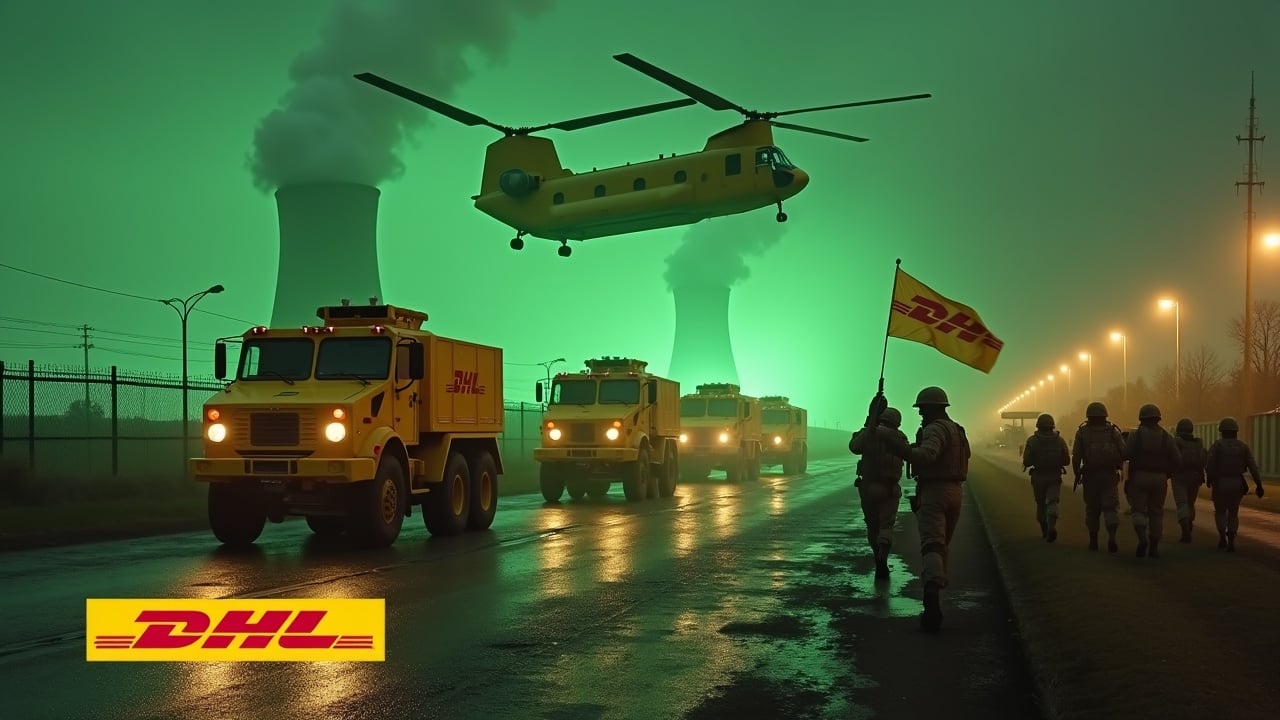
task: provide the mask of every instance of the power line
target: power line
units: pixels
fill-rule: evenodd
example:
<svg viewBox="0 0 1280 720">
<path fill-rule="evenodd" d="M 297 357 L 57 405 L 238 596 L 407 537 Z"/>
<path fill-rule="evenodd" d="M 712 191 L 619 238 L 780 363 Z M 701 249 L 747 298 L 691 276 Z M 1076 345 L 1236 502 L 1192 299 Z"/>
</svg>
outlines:
<svg viewBox="0 0 1280 720">
<path fill-rule="evenodd" d="M 180 341 L 167 339 L 161 337 L 111 331 L 94 328 L 94 332 L 99 335 L 123 335 L 128 337 L 109 337 L 105 339 L 124 343 L 165 347 L 180 347 Z M 81 332 L 68 332 L 27 327 L 15 327 L 0 325 L 0 330 L 8 330 L 16 332 L 27 332 L 81 338 Z M 191 341 L 188 345 L 209 348 L 213 347 L 213 343 Z M 133 337 L 150 338 L 161 342 L 154 342 L 132 339 Z M 73 327 L 78 329 L 82 326 L 68 326 L 60 324 L 50 324 L 56 327 Z M 37 324 L 33 320 L 30 324 Z"/>
<path fill-rule="evenodd" d="M 21 273 L 60 283 L 86 289 L 129 298 L 142 300 L 150 302 L 164 303 L 164 299 L 144 296 L 67 280 L 51 276 L 3 263 L 0 263 L 1 267 Z M 194 307 L 193 311 L 253 326 L 259 324 L 250 321 Z"/>
</svg>

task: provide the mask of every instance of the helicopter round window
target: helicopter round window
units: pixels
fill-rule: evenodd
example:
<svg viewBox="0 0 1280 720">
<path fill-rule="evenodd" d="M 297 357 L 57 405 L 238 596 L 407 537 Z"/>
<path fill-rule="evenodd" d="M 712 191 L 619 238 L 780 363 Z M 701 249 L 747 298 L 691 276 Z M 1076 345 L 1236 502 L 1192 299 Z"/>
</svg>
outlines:
<svg viewBox="0 0 1280 720">
<path fill-rule="evenodd" d="M 553 204 L 562 204 L 564 201 L 564 194 L 561 192 L 556 192 L 553 197 Z"/>
<path fill-rule="evenodd" d="M 606 193 L 605 185 L 596 185 L 594 192 L 594 196 L 598 198 L 599 197 L 604 197 Z"/>
<path fill-rule="evenodd" d="M 686 182 L 687 178 L 687 173 L 683 170 L 678 170 L 674 175 L 674 181 L 677 183 L 682 183 Z"/>
<path fill-rule="evenodd" d="M 644 190 L 646 186 L 645 180 L 642 178 L 636 178 L 633 183 L 633 190 L 639 191 L 640 190 Z"/>
</svg>

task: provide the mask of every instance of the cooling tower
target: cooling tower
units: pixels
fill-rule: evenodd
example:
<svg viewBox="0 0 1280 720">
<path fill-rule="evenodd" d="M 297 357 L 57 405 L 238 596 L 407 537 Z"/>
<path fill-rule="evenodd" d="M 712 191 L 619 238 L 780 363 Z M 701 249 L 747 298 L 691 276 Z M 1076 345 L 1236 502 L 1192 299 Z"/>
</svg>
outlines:
<svg viewBox="0 0 1280 720">
<path fill-rule="evenodd" d="M 668 377 L 681 383 L 682 392 L 693 392 L 697 384 L 725 382 L 739 384 L 730 338 L 728 315 L 730 288 L 726 285 L 699 285 L 673 288 L 676 318 L 674 339 Z"/>
<path fill-rule="evenodd" d="M 279 267 L 272 321 L 273 326 L 313 325 L 318 323 L 316 309 L 323 305 L 337 305 L 344 297 L 356 304 L 364 304 L 372 297 L 382 298 L 376 242 L 377 211 L 380 192 L 376 187 L 353 183 L 327 182 L 302 184 L 282 187 L 276 192 L 280 231 Z"/>
</svg>

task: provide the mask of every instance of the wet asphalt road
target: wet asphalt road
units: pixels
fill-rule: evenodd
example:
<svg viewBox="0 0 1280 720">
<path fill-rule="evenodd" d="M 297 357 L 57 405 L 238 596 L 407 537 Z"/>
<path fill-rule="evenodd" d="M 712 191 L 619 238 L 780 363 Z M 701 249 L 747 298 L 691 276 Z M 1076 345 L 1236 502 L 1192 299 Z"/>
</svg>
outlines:
<svg viewBox="0 0 1280 720">
<path fill-rule="evenodd" d="M 616 485 L 607 501 L 546 505 L 536 496 L 503 498 L 491 532 L 431 539 L 413 515 L 395 547 L 364 553 L 313 537 L 301 521 L 269 526 L 255 553 L 222 553 L 206 532 L 0 555 L 0 612 L 11 622 L 0 629 L 0 716 L 19 718 L 542 718 L 553 720 L 620 718 L 792 718 L 1037 717 L 1031 686 L 976 506 L 968 497 L 951 556 L 952 587 L 944 597 L 945 626 L 940 636 L 925 635 L 919 628 L 919 552 L 914 520 L 903 499 L 890 580 L 877 586 L 852 483 L 851 461 L 813 462 L 805 477 L 764 474 L 759 482 L 738 486 L 714 480 L 682 484 L 672 499 L 627 504 Z M 90 597 L 386 597 L 388 646 L 386 663 L 87 663 L 84 659 L 84 598 Z"/>
</svg>

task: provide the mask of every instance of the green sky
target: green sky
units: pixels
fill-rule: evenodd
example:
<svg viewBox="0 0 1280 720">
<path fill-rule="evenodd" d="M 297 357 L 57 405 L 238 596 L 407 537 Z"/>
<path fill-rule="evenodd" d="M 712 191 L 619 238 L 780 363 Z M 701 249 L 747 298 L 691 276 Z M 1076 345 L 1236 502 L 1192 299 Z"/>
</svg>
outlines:
<svg viewBox="0 0 1280 720">
<path fill-rule="evenodd" d="M 1250 70 L 1256 69 L 1262 132 L 1280 130 L 1269 111 L 1280 104 L 1280 48 L 1262 33 L 1280 25 L 1280 4 L 1268 0 L 890 1 L 741 2 L 730 4 L 657 0 L 640 4 L 555 0 L 531 17 L 510 17 L 507 3 L 478 1 L 492 14 L 467 23 L 511 19 L 506 57 L 493 67 L 454 32 L 446 13 L 359 31 L 343 40 L 343 58 L 421 88 L 502 124 L 530 125 L 675 98 L 674 92 L 610 59 L 628 51 L 751 108 L 784 109 L 919 92 L 935 93 L 931 100 L 803 116 L 804 123 L 872 138 L 861 145 L 778 129 L 775 142 L 814 179 L 787 207 L 790 220 L 781 239 L 748 261 L 751 275 L 733 287 L 731 325 L 739 372 L 747 392 L 790 395 L 817 424 L 859 423 L 875 387 L 895 256 L 924 283 L 977 309 L 1007 348 L 989 377 L 902 340 L 890 343 L 887 388 L 891 402 L 907 409 L 920 386 L 937 383 L 950 390 L 958 418 L 972 420 L 1082 348 L 1096 348 L 1095 385 L 1119 383 L 1119 353 L 1104 342 L 1113 326 L 1130 331 L 1130 376 L 1149 374 L 1173 357 L 1172 322 L 1157 315 L 1153 299 L 1164 290 L 1183 297 L 1183 347 L 1206 342 L 1232 356 L 1223 326 L 1243 305 L 1243 200 L 1234 194 L 1245 154 L 1233 137 L 1244 130 Z M 291 87 L 288 70 L 295 56 L 320 44 L 331 5 L 307 0 L 205 3 L 10 0 L 0 5 L 0 75 L 7 98 L 0 115 L 7 136 L 0 262 L 77 282 L 159 297 L 187 294 L 219 282 L 228 288 L 199 307 L 244 320 L 266 323 L 275 290 L 277 231 L 274 199 L 256 188 L 248 167 L 255 129 Z M 380 184 L 379 250 L 386 300 L 428 311 L 434 331 L 505 347 L 507 399 L 531 401 L 538 360 L 624 354 L 648 359 L 659 373 L 669 364 L 674 316 L 663 273 L 686 228 L 578 242 L 570 259 L 557 257 L 554 243 L 531 239 L 523 252 L 509 250 L 510 230 L 474 209 L 484 147 L 497 135 L 407 109 L 417 126 L 410 144 L 394 147 L 404 175 Z M 178 318 L 165 306 L 71 287 L 0 269 L 0 360 L 81 366 L 72 326 L 94 326 L 91 365 L 178 373 Z M 739 122 L 736 115 L 695 107 L 553 137 L 566 168 L 601 167 L 700 149 L 707 135 Z M 191 321 L 194 373 L 211 371 L 211 338 L 241 332 L 242 324 L 197 313 Z M 1273 298 L 1280 257 L 1263 257 L 1255 270 L 1257 295 Z M 1274 195 L 1262 195 L 1261 225 L 1280 227 Z M 388 50 L 410 46 L 438 50 L 394 59 Z"/>
</svg>

